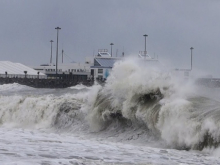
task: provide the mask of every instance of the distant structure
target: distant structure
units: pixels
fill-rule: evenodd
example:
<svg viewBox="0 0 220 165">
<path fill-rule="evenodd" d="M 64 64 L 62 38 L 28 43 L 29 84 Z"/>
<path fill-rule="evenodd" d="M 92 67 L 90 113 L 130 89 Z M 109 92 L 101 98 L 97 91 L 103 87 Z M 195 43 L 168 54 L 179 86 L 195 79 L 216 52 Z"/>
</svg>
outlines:
<svg viewBox="0 0 220 165">
<path fill-rule="evenodd" d="M 145 37 L 145 47 L 144 51 L 139 51 L 138 57 L 143 59 L 144 61 L 144 59 L 148 61 L 158 61 L 158 58 L 153 58 L 147 53 L 146 46 L 146 38 L 149 36 L 146 34 L 142 35 Z"/>
<path fill-rule="evenodd" d="M 190 70 L 191 72 L 193 68 L 191 67 L 193 66 L 192 61 L 193 63 L 192 58 L 192 52 L 194 48 L 192 47 L 190 48 L 191 52 L 191 65 L 190 69 L 177 69 L 179 68 L 175 69 L 177 75 L 178 74 L 180 73 L 181 75 L 183 71 L 184 74 L 184 77 L 187 78 L 189 77 Z"/>
<path fill-rule="evenodd" d="M 195 48 L 191 47 L 190 50 L 191 48 L 191 71 L 192 69 L 192 50 Z"/>
<path fill-rule="evenodd" d="M 98 53 L 94 58 L 94 65 L 91 66 L 91 78 L 101 81 L 105 81 L 109 75 L 114 65 L 114 63 L 122 59 L 121 57 L 112 57 L 110 53 L 109 55 L 108 49 L 98 49 Z"/>
<path fill-rule="evenodd" d="M 146 34 L 144 35 L 143 35 L 145 38 L 145 49 L 144 53 L 145 57 L 147 56 L 146 43 L 146 37 L 147 37 L 149 36 Z"/>
<path fill-rule="evenodd" d="M 111 43 L 110 42 L 111 48 L 111 58 L 112 56 L 112 46 L 115 44 Z"/>
<path fill-rule="evenodd" d="M 20 63 L 15 63 L 8 61 L 0 61 L 0 77 L 25 77 L 25 75 L 42 76 L 46 76 L 45 74 L 37 71 L 30 67 L 24 65 Z"/>
<path fill-rule="evenodd" d="M 50 60 L 50 64 L 52 64 L 52 42 L 55 42 L 53 40 L 49 41 L 51 42 L 51 55 Z"/>
<path fill-rule="evenodd" d="M 61 28 L 59 27 L 54 28 L 57 30 L 57 43 L 56 56 L 56 74 L 57 76 L 58 63 L 58 42 L 59 30 L 61 30 Z"/>
</svg>

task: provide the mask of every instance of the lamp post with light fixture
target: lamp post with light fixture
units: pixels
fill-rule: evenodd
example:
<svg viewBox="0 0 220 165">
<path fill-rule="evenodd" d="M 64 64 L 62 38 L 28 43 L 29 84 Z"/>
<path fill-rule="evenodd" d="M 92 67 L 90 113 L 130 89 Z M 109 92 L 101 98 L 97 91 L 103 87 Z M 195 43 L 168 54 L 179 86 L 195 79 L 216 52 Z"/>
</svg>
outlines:
<svg viewBox="0 0 220 165">
<path fill-rule="evenodd" d="M 54 28 L 57 30 L 57 43 L 56 56 L 56 75 L 57 77 L 57 73 L 58 63 L 58 40 L 59 30 L 61 30 L 61 28 L 59 27 Z"/>
</svg>

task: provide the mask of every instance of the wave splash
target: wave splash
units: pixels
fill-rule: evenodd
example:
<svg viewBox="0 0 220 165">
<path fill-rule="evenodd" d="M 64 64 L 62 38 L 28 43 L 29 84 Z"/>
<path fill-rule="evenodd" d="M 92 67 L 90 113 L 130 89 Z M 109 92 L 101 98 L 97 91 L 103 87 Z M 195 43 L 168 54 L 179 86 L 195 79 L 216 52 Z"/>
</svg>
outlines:
<svg viewBox="0 0 220 165">
<path fill-rule="evenodd" d="M 0 124 L 4 126 L 11 126 L 29 128 L 51 128 L 59 131 L 86 132 L 84 133 L 96 132 L 97 135 L 106 136 L 121 140 L 139 140 L 145 143 L 149 139 L 155 139 L 164 143 L 167 147 L 181 149 L 197 149 L 201 150 L 207 146 L 218 147 L 220 140 L 220 105 L 218 98 L 212 99 L 207 96 L 201 95 L 198 89 L 192 82 L 179 79 L 163 69 L 156 67 L 148 67 L 145 63 L 132 59 L 129 59 L 116 63 L 106 83 L 103 87 L 98 85 L 88 88 L 82 86 L 69 88 L 65 92 L 57 90 L 49 91 L 46 93 L 39 90 L 29 89 L 27 93 L 19 95 L 19 90 L 17 95 L 12 94 L 12 90 L 7 97 L 7 91 L 0 87 L 4 93 L 0 98 Z"/>
<path fill-rule="evenodd" d="M 146 126 L 145 129 L 156 137 L 162 139 L 168 147 L 180 149 L 197 149 L 201 150 L 205 147 L 211 146 L 218 147 L 220 140 L 220 121 L 220 104 L 219 102 L 206 97 L 201 97 L 192 82 L 178 79 L 173 76 L 172 74 L 164 72 L 157 68 L 151 67 L 147 67 L 142 63 L 130 59 L 116 64 L 104 87 L 99 90 L 93 104 L 87 108 L 93 110 L 89 112 L 88 118 L 91 126 L 95 131 L 106 130 L 115 122 L 128 123 L 131 125 L 135 125 L 138 127 Z M 126 124 L 122 126 L 129 126 Z"/>
</svg>

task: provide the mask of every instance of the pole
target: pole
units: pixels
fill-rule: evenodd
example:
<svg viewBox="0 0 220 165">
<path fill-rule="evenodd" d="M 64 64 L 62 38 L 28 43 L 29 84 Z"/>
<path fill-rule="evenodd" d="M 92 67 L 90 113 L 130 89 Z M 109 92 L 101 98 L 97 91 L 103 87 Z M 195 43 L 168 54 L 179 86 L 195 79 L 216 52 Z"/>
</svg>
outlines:
<svg viewBox="0 0 220 165">
<path fill-rule="evenodd" d="M 52 42 L 55 42 L 53 40 L 49 41 L 51 42 L 51 55 L 50 62 L 52 65 Z"/>
<path fill-rule="evenodd" d="M 62 28 L 59 27 L 54 28 L 57 30 L 57 43 L 56 56 L 56 76 L 57 78 L 57 74 L 58 62 L 58 38 L 59 30 Z"/>
<path fill-rule="evenodd" d="M 142 35 L 145 37 L 145 49 L 144 54 L 146 59 L 146 53 L 147 55 L 146 48 L 146 37 L 149 35 L 144 34 L 146 35 Z"/>
<path fill-rule="evenodd" d="M 192 50 L 195 48 L 191 47 L 190 50 L 191 48 L 191 71 L 192 69 Z"/>
<path fill-rule="evenodd" d="M 63 62 L 63 58 L 64 50 L 62 48 L 62 64 Z"/>
<path fill-rule="evenodd" d="M 112 46 L 115 44 L 111 43 L 110 42 L 111 48 L 111 58 L 112 56 Z"/>
</svg>

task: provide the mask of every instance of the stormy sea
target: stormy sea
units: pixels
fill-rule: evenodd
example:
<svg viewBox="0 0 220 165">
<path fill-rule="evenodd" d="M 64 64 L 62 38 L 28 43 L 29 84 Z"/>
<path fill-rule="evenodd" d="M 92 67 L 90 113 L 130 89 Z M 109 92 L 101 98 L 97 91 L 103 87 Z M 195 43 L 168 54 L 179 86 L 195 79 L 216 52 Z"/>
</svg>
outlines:
<svg viewBox="0 0 220 165">
<path fill-rule="evenodd" d="M 0 165 L 67 165 L 71 164 L 76 165 L 146 165 L 216 165 L 220 163 L 220 89 L 216 88 L 210 88 L 203 86 L 198 86 L 193 79 L 183 79 L 164 69 L 150 66 L 132 59 L 127 60 L 116 63 L 109 77 L 104 85 L 96 84 L 90 87 L 79 85 L 73 87 L 62 89 L 39 89 L 17 84 L 6 84 L 0 85 Z"/>
</svg>

